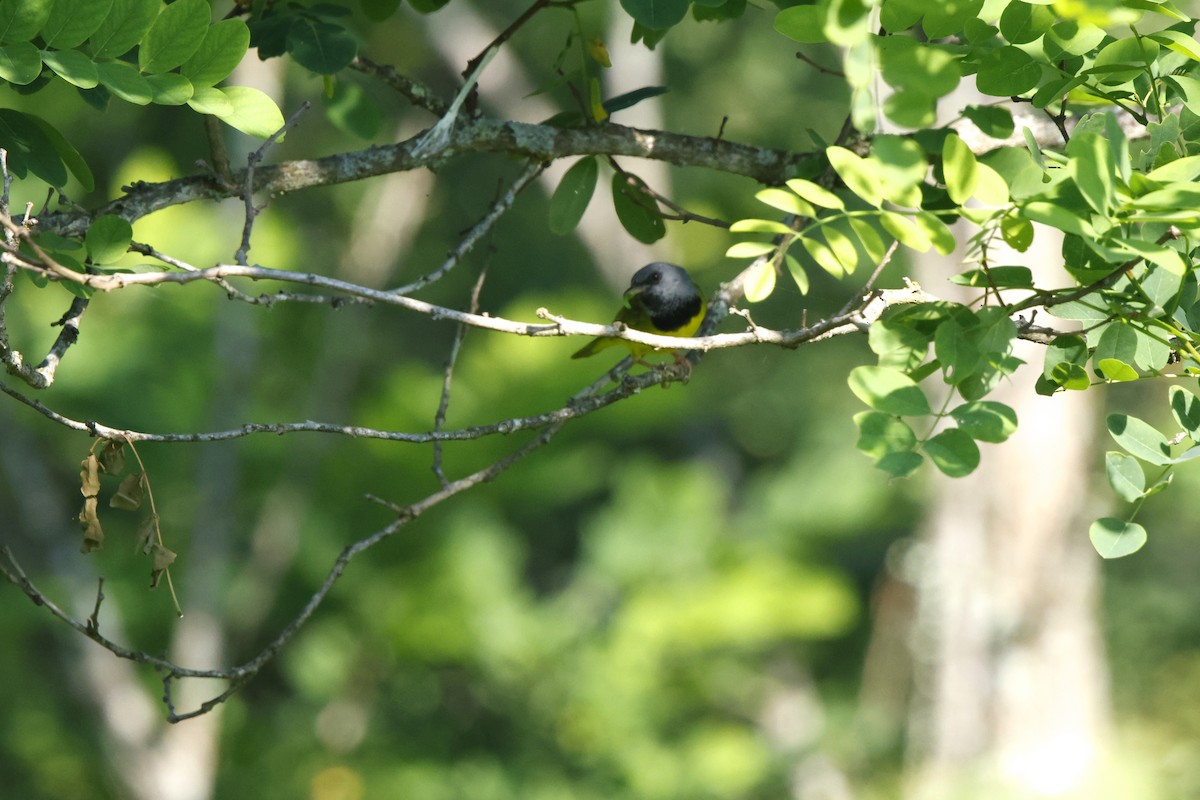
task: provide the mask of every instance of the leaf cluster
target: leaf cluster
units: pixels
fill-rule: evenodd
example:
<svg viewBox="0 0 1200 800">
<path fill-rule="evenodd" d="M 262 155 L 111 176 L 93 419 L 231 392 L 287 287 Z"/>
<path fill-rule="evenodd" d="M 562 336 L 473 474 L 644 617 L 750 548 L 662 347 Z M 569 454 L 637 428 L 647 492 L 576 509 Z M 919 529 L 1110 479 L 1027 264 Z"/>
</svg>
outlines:
<svg viewBox="0 0 1200 800">
<path fill-rule="evenodd" d="M 75 87 L 87 102 L 102 111 L 113 97 L 133 104 L 186 105 L 200 113 L 213 115 L 237 129 L 263 138 L 278 130 L 284 120 L 273 102 L 263 92 L 247 87 L 218 87 L 241 61 L 250 44 L 249 27 L 236 17 L 214 22 L 208 0 L 180 0 L 165 6 L 158 0 L 3 0 L 0 4 L 0 78 L 21 93 L 38 93 L 56 77 Z M 63 134 L 39 116 L 10 109 L 0 110 L 0 137 L 9 153 L 9 171 L 20 179 L 32 174 L 54 187 L 63 187 L 71 175 L 90 193 L 95 182 L 84 160 Z"/>
</svg>

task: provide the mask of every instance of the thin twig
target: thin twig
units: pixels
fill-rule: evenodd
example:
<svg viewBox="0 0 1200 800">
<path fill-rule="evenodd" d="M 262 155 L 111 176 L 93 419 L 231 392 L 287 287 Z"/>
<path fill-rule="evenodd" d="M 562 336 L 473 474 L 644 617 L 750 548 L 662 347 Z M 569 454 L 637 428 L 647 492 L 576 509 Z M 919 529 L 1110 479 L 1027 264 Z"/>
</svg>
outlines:
<svg viewBox="0 0 1200 800">
<path fill-rule="evenodd" d="M 274 145 L 287 131 L 298 125 L 300 119 L 310 107 L 310 102 L 306 100 L 302 103 L 294 114 L 276 131 L 272 134 L 257 148 L 248 155 L 242 190 L 245 209 L 245 218 L 240 246 L 235 255 L 235 263 L 246 266 L 250 243 L 251 234 L 254 222 L 258 214 L 265 206 L 256 207 L 254 203 L 254 184 L 255 170 L 264 157 L 268 149 Z"/>
<path fill-rule="evenodd" d="M 468 326 L 460 324 L 457 328 L 444 371 L 443 382 L 438 408 L 435 414 L 434 434 L 442 431 L 449 405 L 453 372 L 467 331 Z M 433 444 L 433 455 L 432 470 L 443 486 L 448 486 L 449 482 L 444 472 L 442 460 L 443 454 L 443 441 L 435 440 Z M 487 275 L 487 264 L 481 270 L 472 289 L 469 302 L 469 309 L 473 314 L 478 311 L 480 294 Z"/>
<path fill-rule="evenodd" d="M 475 245 L 514 204 L 518 195 L 545 170 L 547 163 L 531 161 L 481 219 L 465 233 L 455 248 L 448 253 L 444 262 L 435 269 L 410 283 L 390 290 L 391 294 L 406 295 L 423 288 L 435 282 L 453 269 L 465 255 L 471 251 Z"/>
<path fill-rule="evenodd" d="M 440 117 L 449 110 L 449 104 L 435 93 L 431 88 L 407 76 L 401 75 L 392 66 L 378 64 L 359 54 L 350 64 L 350 68 L 378 78 L 407 99 L 414 105 L 424 109 Z"/>
</svg>

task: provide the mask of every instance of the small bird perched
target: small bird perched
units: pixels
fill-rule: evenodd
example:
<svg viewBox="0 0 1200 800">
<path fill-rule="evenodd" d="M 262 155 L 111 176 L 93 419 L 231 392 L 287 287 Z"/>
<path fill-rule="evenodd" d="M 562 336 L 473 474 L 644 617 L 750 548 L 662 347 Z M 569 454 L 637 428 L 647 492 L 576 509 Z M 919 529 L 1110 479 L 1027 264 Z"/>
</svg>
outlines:
<svg viewBox="0 0 1200 800">
<path fill-rule="evenodd" d="M 641 268 L 633 275 L 629 289 L 624 293 L 625 305 L 613 320 L 633 329 L 649 333 L 689 338 L 697 331 L 705 315 L 706 303 L 700 291 L 687 272 L 681 267 L 665 262 L 654 262 Z M 573 354 L 572 358 L 585 358 L 614 345 L 625 345 L 637 360 L 654 349 L 648 345 L 611 337 L 598 337 Z"/>
</svg>

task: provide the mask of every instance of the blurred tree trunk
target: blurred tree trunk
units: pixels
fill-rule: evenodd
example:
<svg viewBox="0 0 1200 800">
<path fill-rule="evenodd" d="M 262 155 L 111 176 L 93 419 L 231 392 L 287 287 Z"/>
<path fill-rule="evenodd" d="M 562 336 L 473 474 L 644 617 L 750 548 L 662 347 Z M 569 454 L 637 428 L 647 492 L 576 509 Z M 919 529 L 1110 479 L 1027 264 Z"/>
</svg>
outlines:
<svg viewBox="0 0 1200 800">
<path fill-rule="evenodd" d="M 984 446 L 981 468 L 963 480 L 937 476 L 913 571 L 917 596 L 914 642 L 916 689 L 911 738 L 915 768 L 912 798 L 963 797 L 963 792 L 986 786 L 1003 796 L 1085 797 L 1095 776 L 1108 726 L 1108 682 L 1098 617 L 1098 559 L 1088 540 L 1087 499 L 1098 456 L 1093 393 L 1063 393 L 1045 398 L 1033 392 L 1045 348 L 1021 341 L 1014 351 L 1027 365 L 989 397 L 1012 406 L 1018 415 L 1019 431 L 1004 445 Z M 1060 261 L 1061 238 L 1039 228 L 1033 248 L 995 263 L 1024 263 L 1037 272 Z M 931 263 L 927 268 L 928 285 L 944 286 L 945 270 Z"/>
</svg>

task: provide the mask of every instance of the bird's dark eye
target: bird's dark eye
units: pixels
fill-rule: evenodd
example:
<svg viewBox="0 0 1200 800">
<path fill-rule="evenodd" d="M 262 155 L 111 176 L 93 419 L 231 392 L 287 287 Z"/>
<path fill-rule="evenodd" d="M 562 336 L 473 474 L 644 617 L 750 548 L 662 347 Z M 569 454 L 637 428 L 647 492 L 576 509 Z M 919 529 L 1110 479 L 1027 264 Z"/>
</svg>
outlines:
<svg viewBox="0 0 1200 800">
<path fill-rule="evenodd" d="M 650 283 L 655 283 L 659 282 L 661 278 L 661 273 L 655 272 L 649 276 Z"/>
</svg>

